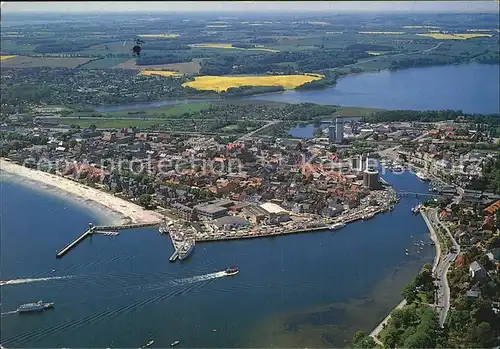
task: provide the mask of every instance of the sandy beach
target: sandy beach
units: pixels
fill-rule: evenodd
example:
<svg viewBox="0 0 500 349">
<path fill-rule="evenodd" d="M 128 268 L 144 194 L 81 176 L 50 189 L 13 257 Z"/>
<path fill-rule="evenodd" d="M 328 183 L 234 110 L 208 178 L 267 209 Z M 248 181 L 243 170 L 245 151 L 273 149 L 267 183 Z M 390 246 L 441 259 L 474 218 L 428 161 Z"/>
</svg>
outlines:
<svg viewBox="0 0 500 349">
<path fill-rule="evenodd" d="M 145 209 L 140 206 L 105 192 L 84 185 L 59 176 L 36 170 L 31 169 L 0 159 L 0 168 L 2 177 L 12 176 L 14 179 L 31 186 L 45 185 L 47 189 L 56 189 L 56 191 L 67 193 L 74 199 L 83 203 L 90 208 L 98 211 L 98 206 L 104 207 L 115 213 L 114 222 L 120 221 L 123 223 L 127 222 L 138 223 L 147 223 L 160 222 L 164 217 L 159 213 Z M 44 188 L 36 187 L 39 190 Z"/>
</svg>

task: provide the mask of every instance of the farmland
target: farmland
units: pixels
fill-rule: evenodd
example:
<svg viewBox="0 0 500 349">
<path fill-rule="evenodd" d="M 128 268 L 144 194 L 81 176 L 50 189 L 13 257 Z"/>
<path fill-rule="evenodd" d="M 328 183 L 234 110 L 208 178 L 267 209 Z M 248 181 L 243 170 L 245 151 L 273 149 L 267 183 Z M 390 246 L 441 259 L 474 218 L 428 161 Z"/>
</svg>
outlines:
<svg viewBox="0 0 500 349">
<path fill-rule="evenodd" d="M 310 74 L 306 75 L 282 75 L 260 76 L 252 76 L 248 75 L 242 76 L 201 76 L 195 77 L 194 81 L 190 81 L 183 84 L 183 86 L 187 86 L 201 90 L 211 90 L 219 92 L 228 90 L 229 88 L 247 86 L 280 86 L 286 89 L 292 89 L 303 84 L 323 78 L 323 75 L 317 74 Z"/>
<path fill-rule="evenodd" d="M 201 67 L 200 63 L 201 59 L 194 59 L 190 62 L 174 63 L 155 65 L 141 66 L 137 65 L 135 58 L 133 58 L 119 64 L 114 68 L 124 69 L 128 69 L 141 70 L 145 68 L 152 70 L 168 70 L 177 71 L 183 74 L 194 74 L 198 73 Z"/>
<path fill-rule="evenodd" d="M 257 47 L 251 47 L 247 48 L 237 47 L 233 46 L 233 44 L 221 43 L 201 43 L 199 44 L 192 44 L 188 45 L 191 47 L 198 48 L 203 48 L 224 49 L 242 50 L 257 51 L 277 52 L 281 52 L 279 50 L 256 46 Z"/>
<path fill-rule="evenodd" d="M 366 34 L 383 35 L 398 35 L 405 34 L 405 32 L 393 31 L 376 31 L 372 32 L 366 31 L 362 31 L 358 33 L 361 34 Z"/>
<path fill-rule="evenodd" d="M 86 63 L 91 60 L 91 58 L 79 57 L 70 57 L 66 58 L 58 57 L 39 57 L 17 56 L 13 56 L 12 58 L 6 59 L 2 59 L 2 68 L 30 68 L 39 67 L 62 68 L 75 68 Z"/>
<path fill-rule="evenodd" d="M 481 63 L 497 63 L 499 53 L 498 42 L 498 15 L 455 14 L 451 15 L 409 14 L 403 17 L 387 14 L 375 15 L 366 13 L 336 15 L 325 13 L 292 15 L 284 13 L 269 15 L 243 14 L 222 19 L 212 14 L 192 15 L 157 13 L 154 20 L 147 14 L 117 16 L 113 14 L 102 16 L 78 17 L 65 21 L 47 16 L 47 20 L 31 25 L 24 24 L 24 18 L 34 15 L 23 14 L 2 16 L 1 40 L 3 97 L 13 111 L 22 103 L 78 104 L 82 106 L 112 104 L 126 104 L 183 98 L 239 97 L 294 88 L 313 89 L 334 85 L 340 75 L 378 70 L 476 62 Z M 137 37 L 143 40 L 141 55 L 137 58 L 131 51 Z M 319 74 L 315 77 L 304 75 L 308 73 Z M 448 40 L 449 33 L 458 33 Z M 160 75 L 177 77 L 163 79 Z"/>
<path fill-rule="evenodd" d="M 431 33 L 416 34 L 417 36 L 421 36 L 428 37 L 440 40 L 465 40 L 473 38 L 484 37 L 490 37 L 494 36 L 492 34 L 480 33 L 447 33 L 433 32 L 429 32 Z"/>
<path fill-rule="evenodd" d="M 181 76 L 183 75 L 175 71 L 159 70 L 141 70 L 140 73 L 140 75 L 146 75 L 144 76 L 155 75 L 164 76 L 168 77 L 175 76 Z"/>
<path fill-rule="evenodd" d="M 210 102 L 194 102 L 190 103 L 185 103 L 175 104 L 151 108 L 147 108 L 138 110 L 124 110 L 103 112 L 87 111 L 78 111 L 72 110 L 65 116 L 62 118 L 68 122 L 77 122 L 74 120 L 147 120 L 151 121 L 153 120 L 170 119 L 181 118 L 192 113 L 196 113 L 209 108 L 214 104 Z"/>
<path fill-rule="evenodd" d="M 0 56 L 0 61 L 2 61 L 16 57 L 15 55 L 4 55 Z"/>
<path fill-rule="evenodd" d="M 181 36 L 179 34 L 169 33 L 161 33 L 159 34 L 140 34 L 137 36 L 144 38 L 177 38 Z"/>
</svg>

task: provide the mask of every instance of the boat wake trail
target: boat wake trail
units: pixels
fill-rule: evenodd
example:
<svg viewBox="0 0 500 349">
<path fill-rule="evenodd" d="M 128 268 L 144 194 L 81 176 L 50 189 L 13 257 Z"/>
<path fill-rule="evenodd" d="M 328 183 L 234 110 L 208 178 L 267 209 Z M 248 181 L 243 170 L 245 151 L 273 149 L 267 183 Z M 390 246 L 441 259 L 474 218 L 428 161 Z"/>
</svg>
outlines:
<svg viewBox="0 0 500 349">
<path fill-rule="evenodd" d="M 71 278 L 74 276 L 63 276 L 59 277 L 53 277 L 33 278 L 16 279 L 8 280 L 1 280 L 0 282 L 0 286 L 10 285 L 14 285 L 31 283 L 47 281 L 58 280 L 62 280 Z"/>
<path fill-rule="evenodd" d="M 175 284 L 178 285 L 183 285 L 197 282 L 206 281 L 226 276 L 226 275 L 225 271 L 218 271 L 220 272 L 215 272 L 213 273 L 185 278 L 170 281 Z"/>
<path fill-rule="evenodd" d="M 101 321 L 105 319 L 109 320 L 123 314 L 128 314 L 140 308 L 180 295 L 186 294 L 200 286 L 206 284 L 211 280 L 226 276 L 225 271 L 221 271 L 208 274 L 167 281 L 161 284 L 147 285 L 151 287 L 140 287 L 140 291 L 147 290 L 159 290 L 169 286 L 183 286 L 176 290 L 158 294 L 141 300 L 111 309 L 108 308 L 100 312 L 78 319 L 74 319 L 26 333 L 11 336 L 3 339 L 4 343 L 22 342 L 26 343 L 35 341 L 45 336 L 52 336 L 62 331 L 66 331 L 75 330 L 87 325 Z"/>
<path fill-rule="evenodd" d="M 0 313 L 1 316 L 6 315 L 12 314 L 16 314 L 17 312 L 17 310 L 15 311 L 4 312 Z"/>
</svg>

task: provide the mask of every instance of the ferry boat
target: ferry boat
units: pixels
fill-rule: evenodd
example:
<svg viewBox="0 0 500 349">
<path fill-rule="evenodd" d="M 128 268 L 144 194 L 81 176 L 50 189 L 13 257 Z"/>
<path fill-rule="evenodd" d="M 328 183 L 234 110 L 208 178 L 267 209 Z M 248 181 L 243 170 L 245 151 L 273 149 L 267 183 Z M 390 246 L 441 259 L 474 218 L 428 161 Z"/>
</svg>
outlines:
<svg viewBox="0 0 500 349">
<path fill-rule="evenodd" d="M 419 179 L 424 181 L 428 181 L 430 179 L 422 172 L 420 171 L 416 173 L 416 175 Z"/>
<path fill-rule="evenodd" d="M 19 306 L 17 310 L 18 313 L 32 312 L 41 311 L 51 308 L 53 308 L 54 304 L 53 302 L 48 303 L 44 303 L 40 300 L 41 301 L 30 303 L 24 304 Z"/>
<path fill-rule="evenodd" d="M 179 260 L 182 260 L 186 258 L 191 254 L 194 249 L 195 245 L 195 241 L 193 240 L 186 240 L 181 246 L 178 252 L 178 256 Z"/>
<path fill-rule="evenodd" d="M 225 271 L 225 274 L 230 276 L 232 275 L 236 275 L 239 271 L 239 269 L 237 267 L 233 266 L 229 268 L 228 267 Z"/>
<path fill-rule="evenodd" d="M 337 230 L 342 228 L 346 226 L 346 224 L 341 222 L 337 223 L 336 223 L 329 226 L 329 229 L 332 230 Z"/>
</svg>

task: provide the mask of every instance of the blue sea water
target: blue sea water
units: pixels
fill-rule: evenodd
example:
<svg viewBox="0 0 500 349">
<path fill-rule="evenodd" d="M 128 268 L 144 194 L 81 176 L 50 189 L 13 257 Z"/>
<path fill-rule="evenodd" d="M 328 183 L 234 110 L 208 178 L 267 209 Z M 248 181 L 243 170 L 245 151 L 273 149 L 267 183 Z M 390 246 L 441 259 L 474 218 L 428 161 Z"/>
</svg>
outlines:
<svg viewBox="0 0 500 349">
<path fill-rule="evenodd" d="M 150 339 L 155 339 L 155 347 L 167 347 L 175 340 L 181 340 L 180 347 L 258 347 L 307 345 L 311 346 L 341 346 L 360 326 L 370 331 L 399 300 L 402 284 L 409 281 L 423 264 L 432 260 L 434 252 L 433 247 L 427 247 L 419 254 L 405 255 L 404 248 L 412 248 L 414 240 L 429 241 L 429 234 L 421 217 L 412 215 L 410 209 L 416 202 L 415 198 L 402 199 L 394 211 L 380 215 L 368 221 L 354 223 L 336 232 L 329 231 L 270 238 L 198 244 L 190 258 L 180 263 L 168 263 L 172 248 L 169 239 L 153 228 L 124 231 L 117 237 L 95 236 L 85 241 L 61 259 L 56 259 L 55 252 L 84 230 L 89 221 L 97 222 L 99 217 L 65 199 L 28 188 L 15 182 L 2 180 L 0 184 L 1 252 L 0 279 L 15 282 L 1 287 L 1 344 L 7 347 L 43 348 L 52 347 L 139 347 Z M 428 185 L 409 174 L 398 175 L 389 173 L 384 177 L 399 190 L 427 192 Z M 40 300 L 55 302 L 55 309 L 41 313 L 21 315 L 12 313 L 20 304 Z M 233 264 L 240 268 L 240 273 L 233 277 L 222 277 L 216 273 Z M 360 300 L 364 304 L 351 311 L 336 311 L 331 304 L 344 306 Z M 355 311 L 362 311 L 364 315 L 350 320 Z M 332 324 L 343 331 L 330 332 Z"/>
</svg>

